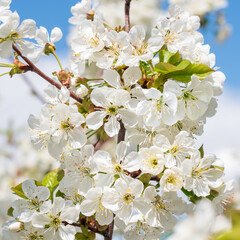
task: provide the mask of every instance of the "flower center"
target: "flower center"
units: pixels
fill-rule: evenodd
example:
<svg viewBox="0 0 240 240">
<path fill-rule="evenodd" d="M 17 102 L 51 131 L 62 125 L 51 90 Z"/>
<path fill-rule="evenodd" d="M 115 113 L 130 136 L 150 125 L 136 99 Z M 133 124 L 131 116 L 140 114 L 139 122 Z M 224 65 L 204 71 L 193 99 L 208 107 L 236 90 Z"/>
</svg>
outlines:
<svg viewBox="0 0 240 240">
<path fill-rule="evenodd" d="M 107 110 L 107 112 L 111 115 L 116 115 L 117 113 L 117 109 L 118 111 L 117 107 L 113 106 L 110 106 Z"/>
<path fill-rule="evenodd" d="M 126 193 L 123 198 L 126 203 L 129 204 L 132 202 L 133 202 L 133 201 L 135 197 L 134 195 L 130 193 Z"/>
<path fill-rule="evenodd" d="M 122 168 L 119 164 L 115 166 L 115 172 L 117 173 L 121 173 L 122 172 Z"/>
<path fill-rule="evenodd" d="M 28 237 L 29 240 L 43 240 L 44 238 L 44 236 L 40 235 L 38 235 L 38 232 L 31 232 L 29 236 Z"/>
<path fill-rule="evenodd" d="M 74 127 L 70 122 L 68 118 L 67 121 L 63 122 L 61 122 L 61 127 L 62 129 L 67 131 L 68 130 L 75 128 Z"/>
<path fill-rule="evenodd" d="M 56 232 L 57 231 L 61 224 L 61 220 L 57 217 L 52 217 L 51 216 L 52 220 L 50 224 L 51 225 L 55 228 Z"/>
<path fill-rule="evenodd" d="M 157 158 L 155 158 L 151 160 L 151 163 L 154 167 L 158 165 L 158 161 Z"/>
<path fill-rule="evenodd" d="M 177 178 L 175 177 L 173 173 L 171 173 L 167 180 L 168 183 L 176 183 L 177 182 Z"/>
</svg>

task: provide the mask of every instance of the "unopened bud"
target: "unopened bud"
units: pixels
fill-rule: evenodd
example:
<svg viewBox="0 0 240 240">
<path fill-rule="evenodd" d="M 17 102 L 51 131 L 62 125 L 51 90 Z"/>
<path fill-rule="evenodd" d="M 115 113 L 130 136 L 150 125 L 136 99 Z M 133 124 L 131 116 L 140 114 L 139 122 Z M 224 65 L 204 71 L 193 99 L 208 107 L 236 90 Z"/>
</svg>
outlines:
<svg viewBox="0 0 240 240">
<path fill-rule="evenodd" d="M 82 84 L 86 84 L 87 80 L 86 82 L 86 78 L 77 77 L 73 77 L 72 79 L 71 77 L 71 87 L 75 88 L 76 87 L 77 87 Z"/>
<path fill-rule="evenodd" d="M 76 95 L 81 98 L 84 98 L 87 94 L 88 96 L 88 89 L 85 85 L 81 84 L 76 91 Z"/>
<path fill-rule="evenodd" d="M 3 228 L 4 228 L 11 231 L 17 232 L 21 231 L 24 227 L 24 224 L 21 222 L 20 222 L 13 220 L 14 221 L 10 221 L 3 224 Z"/>
<path fill-rule="evenodd" d="M 16 58 L 13 62 L 14 66 L 9 73 L 9 74 L 11 77 L 16 74 L 21 74 L 26 72 L 30 70 L 30 67 L 27 65 L 21 62 Z"/>
<path fill-rule="evenodd" d="M 77 77 L 73 77 L 72 79 L 71 77 L 71 84 L 70 82 L 71 86 L 72 87 L 76 87 L 76 86 L 79 82 L 78 83 L 78 78 Z"/>
</svg>

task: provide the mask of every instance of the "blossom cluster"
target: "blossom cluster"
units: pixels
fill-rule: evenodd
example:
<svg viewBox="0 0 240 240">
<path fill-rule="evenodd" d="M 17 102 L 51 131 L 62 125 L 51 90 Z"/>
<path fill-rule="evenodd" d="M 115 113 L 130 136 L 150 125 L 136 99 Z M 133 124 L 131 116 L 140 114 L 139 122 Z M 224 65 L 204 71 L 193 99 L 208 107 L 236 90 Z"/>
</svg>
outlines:
<svg viewBox="0 0 240 240">
<path fill-rule="evenodd" d="M 147 40 L 144 27 L 137 25 L 128 30 L 126 26 L 112 29 L 92 7 L 90 0 L 84 0 L 72 7 L 72 16 L 69 21 L 75 28 L 71 41 L 72 57 L 69 72 L 63 69 L 55 74 L 62 86 L 60 90 L 51 85 L 45 90 L 46 99 L 39 116 L 31 115 L 28 120 L 32 142 L 38 151 L 46 147 L 50 155 L 58 160 L 61 165 L 59 169 L 49 173 L 41 182 L 27 180 L 12 189 L 20 198 L 13 202 L 11 213 L 15 220 L 7 224 L 8 228 L 4 233 L 5 239 L 81 239 L 81 236 L 94 237 L 86 228 L 95 233 L 107 234 L 115 225 L 124 232 L 125 239 L 159 239 L 166 233 L 170 233 L 180 216 L 193 210 L 195 202 L 203 197 L 213 200 L 216 209 L 222 212 L 222 203 L 229 193 L 230 189 L 224 181 L 224 164 L 214 155 L 204 155 L 203 148 L 198 148 L 195 143 L 195 136 L 201 134 L 207 118 L 215 115 L 217 104 L 217 96 L 221 94 L 225 75 L 215 68 L 215 57 L 199 32 L 200 22 L 199 17 L 193 16 L 174 5 L 170 6 L 168 16 L 160 19 L 151 31 L 151 35 Z M 54 42 L 61 40 L 61 30 L 56 28 L 52 31 L 50 39 L 45 28 L 37 28 L 33 20 L 26 20 L 19 26 L 19 18 L 16 12 L 12 13 L 6 5 L 1 16 L 0 35 L 0 57 L 7 57 L 11 55 L 13 45 L 21 51 L 22 55 L 36 62 L 42 54 L 56 54 Z M 82 77 L 85 64 L 95 63 L 102 74 L 99 80 Z M 101 148 L 102 143 L 110 140 L 114 142 L 112 151 L 107 151 Z M 79 100 L 70 98 L 75 93 Z M 36 39 L 36 43 L 24 39 Z M 184 193 L 187 197 L 180 196 L 179 192 Z"/>
</svg>

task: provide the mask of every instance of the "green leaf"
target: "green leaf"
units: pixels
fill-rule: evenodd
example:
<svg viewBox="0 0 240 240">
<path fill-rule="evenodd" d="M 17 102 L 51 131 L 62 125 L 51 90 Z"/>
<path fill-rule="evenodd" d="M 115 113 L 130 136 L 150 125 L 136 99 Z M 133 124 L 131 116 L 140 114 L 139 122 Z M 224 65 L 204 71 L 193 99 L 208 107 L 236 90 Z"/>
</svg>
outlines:
<svg viewBox="0 0 240 240">
<path fill-rule="evenodd" d="M 86 236 L 88 236 L 89 231 L 88 233 L 88 226 L 82 225 L 81 225 L 81 229 L 83 234 Z"/>
<path fill-rule="evenodd" d="M 22 183 L 18 184 L 16 187 L 12 187 L 11 189 L 14 193 L 15 194 L 22 198 L 27 199 L 28 199 L 25 195 L 22 189 Z M 42 183 L 39 182 L 35 180 L 34 181 L 37 187 L 38 186 L 42 186 Z"/>
<path fill-rule="evenodd" d="M 88 227 L 84 225 L 81 225 L 81 227 L 82 233 L 78 233 L 75 235 L 75 239 L 78 240 L 94 240 L 96 236 L 94 232 L 88 230 Z"/>
<path fill-rule="evenodd" d="M 200 153 L 201 158 L 205 157 L 204 156 L 203 143 L 199 149 L 198 149 Z"/>
<path fill-rule="evenodd" d="M 59 183 L 62 179 L 64 176 L 64 171 L 62 169 L 58 168 L 59 169 L 56 169 L 50 172 L 46 175 L 42 181 L 42 184 L 47 187 L 48 187 L 51 193 L 51 198 L 52 198 L 54 190 L 58 187 Z"/>
<path fill-rule="evenodd" d="M 159 53 L 159 60 L 160 62 L 164 62 L 169 63 L 174 65 L 178 62 L 180 61 L 181 55 L 178 53 L 180 52 L 172 53 L 166 50 L 160 50 Z"/>
<path fill-rule="evenodd" d="M 151 69 L 148 63 L 141 61 L 140 62 L 140 67 L 144 69 L 147 73 L 152 71 L 151 70 Z"/>
<path fill-rule="evenodd" d="M 13 207 L 10 207 L 7 212 L 7 215 L 13 217 L 13 209 L 14 211 Z"/>
<path fill-rule="evenodd" d="M 182 70 L 169 73 L 166 77 L 168 79 L 173 79 L 182 82 L 187 83 L 191 81 L 191 76 L 194 75 L 198 76 L 199 77 L 205 77 L 212 73 L 214 70 L 204 64 L 190 63 L 186 68 Z"/>
<path fill-rule="evenodd" d="M 75 235 L 75 239 L 78 240 L 89 240 L 88 236 L 87 236 L 82 233 L 78 233 Z"/>
<path fill-rule="evenodd" d="M 160 73 L 164 74 L 173 73 L 171 72 L 181 71 L 185 69 L 190 63 L 189 61 L 185 60 L 181 62 L 184 62 L 182 63 L 180 62 L 179 64 L 175 66 L 175 65 L 169 63 L 161 62 L 155 65 L 155 70 Z"/>
<path fill-rule="evenodd" d="M 151 178 L 151 174 L 145 173 L 146 174 L 142 174 L 139 178 L 139 180 L 143 183 L 146 188 Z"/>
<path fill-rule="evenodd" d="M 195 203 L 202 198 L 197 196 L 196 196 L 193 191 L 189 191 L 183 188 L 181 189 L 184 194 L 188 197 L 189 197 L 191 202 L 194 203 Z"/>
</svg>

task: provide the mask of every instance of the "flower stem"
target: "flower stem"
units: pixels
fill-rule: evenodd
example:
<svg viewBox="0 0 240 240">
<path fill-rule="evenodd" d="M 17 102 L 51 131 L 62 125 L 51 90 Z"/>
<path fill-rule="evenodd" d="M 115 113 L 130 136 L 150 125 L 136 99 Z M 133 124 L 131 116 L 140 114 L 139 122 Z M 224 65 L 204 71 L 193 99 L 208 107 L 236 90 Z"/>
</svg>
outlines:
<svg viewBox="0 0 240 240">
<path fill-rule="evenodd" d="M 86 138 L 88 139 L 92 137 L 92 136 L 96 134 L 98 130 L 95 131 Z"/>
<path fill-rule="evenodd" d="M 11 64 L 0 63 L 0 67 L 8 67 L 13 68 L 14 66 L 15 65 Z"/>
<path fill-rule="evenodd" d="M 111 26 L 107 23 L 108 22 L 103 21 L 103 23 L 104 25 L 112 30 L 116 30 Z"/>
<path fill-rule="evenodd" d="M 59 59 L 55 51 L 52 52 L 52 53 L 56 59 L 59 65 L 61 70 L 63 70 L 63 68 Z"/>
<path fill-rule="evenodd" d="M 4 72 L 6 73 L 0 74 L 0 77 L 6 75 L 10 73 L 8 72 Z"/>
<path fill-rule="evenodd" d="M 86 79 L 86 81 L 91 81 L 104 80 L 101 78 L 98 78 L 94 79 Z"/>
</svg>

